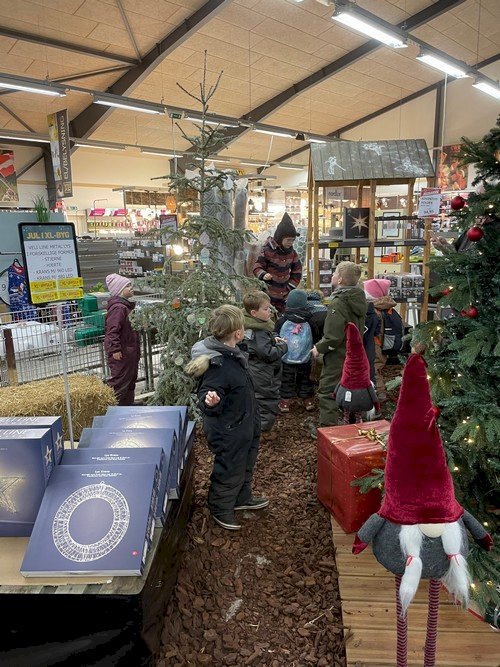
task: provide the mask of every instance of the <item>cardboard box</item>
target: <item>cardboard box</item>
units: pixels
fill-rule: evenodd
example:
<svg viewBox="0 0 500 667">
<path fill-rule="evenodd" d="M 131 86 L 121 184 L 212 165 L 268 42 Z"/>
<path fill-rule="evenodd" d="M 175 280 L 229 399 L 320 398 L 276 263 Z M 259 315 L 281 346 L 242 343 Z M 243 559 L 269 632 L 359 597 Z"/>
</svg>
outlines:
<svg viewBox="0 0 500 667">
<path fill-rule="evenodd" d="M 381 494 L 378 489 L 374 489 L 365 494 L 360 494 L 358 486 L 350 486 L 353 480 L 370 475 L 373 468 L 383 468 L 385 464 L 385 453 L 380 443 L 371 440 L 367 437 L 359 434 L 360 429 L 368 431 L 374 429 L 379 434 L 387 433 L 389 429 L 389 422 L 382 420 L 373 422 L 333 427 L 318 428 L 317 451 L 317 464 L 318 468 L 317 481 L 317 494 L 320 501 L 331 513 L 346 533 L 356 532 L 371 515 L 379 510 L 381 503 Z"/>
<path fill-rule="evenodd" d="M 52 445 L 54 457 L 54 463 L 59 464 L 63 455 L 64 447 L 64 443 L 62 423 L 61 417 L 57 416 L 32 416 L 28 417 L 0 417 L 0 429 L 45 429 L 49 428 L 51 432 Z"/>
<path fill-rule="evenodd" d="M 8 428 L 0 430 L 0 499 L 0 537 L 21 537 L 30 535 L 42 501 L 46 487 L 54 466 L 51 429 Z"/>
</svg>

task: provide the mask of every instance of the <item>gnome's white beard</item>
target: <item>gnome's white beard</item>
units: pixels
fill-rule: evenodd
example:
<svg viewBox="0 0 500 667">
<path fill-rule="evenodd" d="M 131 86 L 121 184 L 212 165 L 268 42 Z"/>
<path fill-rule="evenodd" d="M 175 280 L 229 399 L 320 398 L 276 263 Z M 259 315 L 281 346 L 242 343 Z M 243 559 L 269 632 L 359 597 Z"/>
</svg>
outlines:
<svg viewBox="0 0 500 667">
<path fill-rule="evenodd" d="M 450 565 L 448 571 L 441 580 L 449 592 L 466 607 L 469 599 L 470 579 L 466 561 L 461 552 L 463 547 L 461 526 L 457 521 L 445 525 L 441 538 L 444 551 L 450 558 Z M 407 560 L 405 571 L 402 577 L 399 593 L 402 607 L 402 616 L 406 615 L 407 610 L 417 591 L 422 572 L 422 562 L 420 556 L 423 534 L 418 525 L 402 525 L 400 532 L 399 539 L 402 552 Z"/>
</svg>

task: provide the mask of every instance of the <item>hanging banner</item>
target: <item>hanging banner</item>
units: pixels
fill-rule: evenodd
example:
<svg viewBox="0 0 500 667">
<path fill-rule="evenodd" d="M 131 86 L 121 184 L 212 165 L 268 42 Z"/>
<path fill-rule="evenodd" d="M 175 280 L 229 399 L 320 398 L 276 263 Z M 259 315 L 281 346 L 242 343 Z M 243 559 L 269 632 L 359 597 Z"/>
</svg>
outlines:
<svg viewBox="0 0 500 667">
<path fill-rule="evenodd" d="M 443 146 L 440 152 L 440 159 L 438 173 L 438 185 L 443 191 L 462 190 L 467 189 L 468 179 L 468 166 L 461 165 L 459 157 L 461 146 L 460 144 L 453 144 L 455 145 Z"/>
<path fill-rule="evenodd" d="M 441 195 L 441 188 L 422 188 L 421 190 L 418 209 L 418 217 L 424 218 L 425 217 L 434 217 L 438 215 L 440 211 Z"/>
<path fill-rule="evenodd" d="M 27 283 L 31 302 L 35 305 L 49 302 L 79 299 L 83 298 L 83 280 L 81 276 L 77 251 L 75 229 L 73 224 L 67 223 L 60 224 L 54 223 L 20 223 L 19 229 L 22 251 Z"/>
<path fill-rule="evenodd" d="M 15 168 L 13 151 L 7 150 L 0 150 L 0 201 L 18 203 L 19 201 L 17 182 L 17 178 Z"/>
<path fill-rule="evenodd" d="M 53 169 L 56 189 L 56 198 L 60 199 L 73 196 L 70 147 L 68 114 L 66 109 L 47 116 Z"/>
</svg>

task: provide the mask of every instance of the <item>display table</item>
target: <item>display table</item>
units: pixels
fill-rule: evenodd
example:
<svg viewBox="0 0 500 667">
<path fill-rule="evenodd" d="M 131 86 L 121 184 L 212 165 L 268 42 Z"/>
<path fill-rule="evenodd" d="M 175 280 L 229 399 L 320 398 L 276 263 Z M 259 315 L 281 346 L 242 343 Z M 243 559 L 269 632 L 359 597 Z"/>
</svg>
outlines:
<svg viewBox="0 0 500 667">
<path fill-rule="evenodd" d="M 174 501 L 164 528 L 156 528 L 153 542 L 142 577 L 85 577 L 61 579 L 47 578 L 26 579 L 18 573 L 29 538 L 0 538 L 0 606 L 2 613 L 0 637 L 0 666 L 5 667 L 47 667 L 51 665 L 68 665 L 72 667 L 122 665 L 135 666 L 152 665 L 159 649 L 166 605 L 174 587 L 192 504 L 194 484 L 194 448 L 186 463 L 181 480 L 179 500 Z"/>
</svg>

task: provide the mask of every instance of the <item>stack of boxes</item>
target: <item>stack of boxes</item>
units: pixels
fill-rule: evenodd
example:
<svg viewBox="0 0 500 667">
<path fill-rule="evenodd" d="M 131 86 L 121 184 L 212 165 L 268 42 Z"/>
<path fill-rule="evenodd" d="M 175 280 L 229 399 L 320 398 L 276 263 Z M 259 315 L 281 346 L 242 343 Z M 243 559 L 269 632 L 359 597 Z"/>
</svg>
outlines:
<svg viewBox="0 0 500 667">
<path fill-rule="evenodd" d="M 390 273 L 379 273 L 376 277 L 379 279 L 386 279 L 391 282 L 390 295 L 396 302 L 422 302 L 424 293 L 424 278 L 421 274 L 407 273 L 396 274 Z"/>
<path fill-rule="evenodd" d="M 108 296 L 98 298 L 96 294 L 86 294 L 79 302 L 80 307 L 83 319 L 83 326 L 74 330 L 74 337 L 75 341 L 78 346 L 83 346 L 91 344 L 95 342 L 104 334 L 105 320 L 105 310 L 101 308 L 107 303 Z"/>
<path fill-rule="evenodd" d="M 325 297 L 331 296 L 332 292 L 332 284 L 331 284 L 333 272 L 333 263 L 331 259 L 319 259 L 319 288 Z"/>
</svg>

